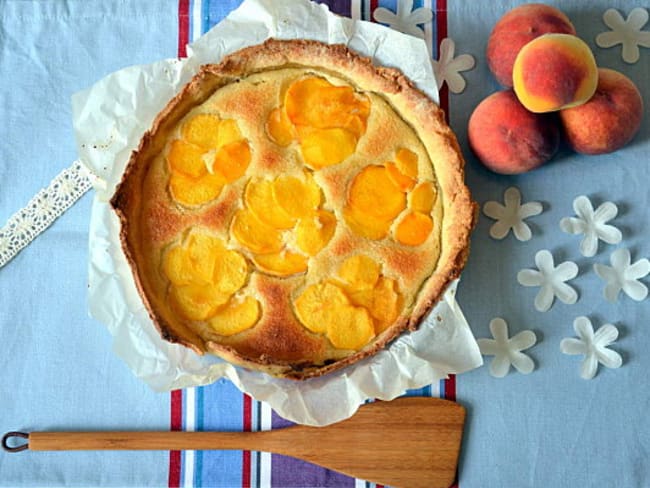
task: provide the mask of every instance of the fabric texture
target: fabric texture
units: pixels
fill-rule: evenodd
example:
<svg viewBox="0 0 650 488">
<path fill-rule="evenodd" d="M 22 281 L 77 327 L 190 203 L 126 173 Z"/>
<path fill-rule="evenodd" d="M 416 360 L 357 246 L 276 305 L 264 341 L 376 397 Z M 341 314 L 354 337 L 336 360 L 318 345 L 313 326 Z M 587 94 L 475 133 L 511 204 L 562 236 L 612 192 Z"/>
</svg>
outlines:
<svg viewBox="0 0 650 488">
<path fill-rule="evenodd" d="M 0 271 L 0 370 L 0 431 L 21 430 L 25 431 L 67 429 L 169 429 L 169 394 L 156 394 L 136 380 L 111 350 L 111 339 L 106 329 L 88 317 L 86 301 L 88 224 L 91 200 L 89 192 Z M 2 1 L 0 7 L 0 118 L 3 122 L 3 142 L 0 146 L 0 220 L 3 224 L 77 157 L 71 119 L 70 96 L 110 72 L 128 65 L 151 62 L 176 55 L 178 22 L 176 2 L 53 1 L 49 2 Z M 168 479 L 168 452 L 107 453 L 23 453 L 17 456 L 0 451 L 0 486 L 166 486 Z"/>
<path fill-rule="evenodd" d="M 489 201 L 502 202 L 505 190 L 516 186 L 525 202 L 541 202 L 542 212 L 525 218 L 531 238 L 519 241 L 511 232 L 502 239 L 489 237 L 494 220 L 482 214 L 472 239 L 472 250 L 456 296 L 477 338 L 493 338 L 489 325 L 497 316 L 506 321 L 510 338 L 525 330 L 534 333 L 537 341 L 524 352 L 535 365 L 527 375 L 511 367 L 502 378 L 490 376 L 491 356 L 484 367 L 408 394 L 456 398 L 468 411 L 458 476 L 459 487 L 616 486 L 634 488 L 650 485 L 650 431 L 646 419 L 650 398 L 645 378 L 650 365 L 649 300 L 635 301 L 622 292 L 613 303 L 604 298 L 605 283 L 594 270 L 594 264 L 607 265 L 616 249 L 627 248 L 633 264 L 650 256 L 649 222 L 650 120 L 646 109 L 640 132 L 625 149 L 602 156 L 579 156 L 563 146 L 551 163 L 520 176 L 499 176 L 484 169 L 469 150 L 466 125 L 474 108 L 484 98 L 500 88 L 486 65 L 485 46 L 495 21 L 522 1 L 406 0 L 319 0 L 340 15 L 374 21 L 377 8 L 384 9 L 379 17 L 394 27 L 421 35 L 431 48 L 432 61 L 441 58 L 438 47 L 448 37 L 447 66 L 437 68 L 455 87 L 441 86 L 441 101 L 467 160 L 467 181 L 480 208 Z M 86 194 L 0 271 L 0 370 L 0 434 L 12 430 L 170 429 L 256 431 L 288 424 L 265 405 L 252 400 L 224 379 L 205 387 L 156 394 L 136 379 L 111 350 L 112 338 L 103 326 L 87 317 L 86 304 L 88 222 L 91 198 Z M 0 227 L 77 157 L 71 123 L 70 96 L 111 72 L 124 67 L 185 54 L 185 46 L 237 8 L 241 0 L 73 1 L 0 1 L 0 118 L 4 123 L 4 143 L 0 145 Z M 374 485 L 285 457 L 248 451 L 0 453 L 0 486 L 21 486 L 369 487 Z M 614 43 L 620 35 L 599 36 L 629 19 L 635 29 L 644 17 L 640 9 L 650 12 L 649 0 L 548 1 L 565 12 L 594 53 L 598 65 L 621 71 L 637 84 L 647 107 L 650 101 L 650 48 L 639 43 L 637 60 L 629 43 L 650 31 L 647 23 L 623 45 Z M 516 279 L 521 270 L 535 268 L 535 254 L 548 249 L 557 263 L 575 261 L 579 274 L 569 282 L 579 296 L 573 305 L 556 301 L 544 312 L 534 309 L 538 287 L 523 287 Z M 613 201 L 619 212 L 610 222 L 622 232 L 619 244 L 599 243 L 594 257 L 580 253 L 581 236 L 563 232 L 559 222 L 575 215 L 573 201 L 584 194 L 595 207 Z M 621 355 L 621 368 L 599 367 L 593 379 L 581 378 L 581 356 L 562 354 L 561 341 L 575 337 L 574 320 L 585 316 L 595 330 L 612 323 L 619 335 L 607 347 Z M 638 280 L 648 286 L 648 276 Z"/>
</svg>

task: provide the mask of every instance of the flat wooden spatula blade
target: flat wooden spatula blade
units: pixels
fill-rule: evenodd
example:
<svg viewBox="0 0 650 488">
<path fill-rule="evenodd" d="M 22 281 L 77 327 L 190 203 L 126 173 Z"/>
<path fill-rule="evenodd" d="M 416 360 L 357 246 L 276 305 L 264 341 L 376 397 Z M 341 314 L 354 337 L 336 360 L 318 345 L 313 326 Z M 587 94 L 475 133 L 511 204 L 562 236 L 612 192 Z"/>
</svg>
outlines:
<svg viewBox="0 0 650 488">
<path fill-rule="evenodd" d="M 376 402 L 364 406 L 351 418 L 324 428 L 296 427 L 291 434 L 291 445 L 286 454 L 356 477 L 384 485 L 399 487 L 448 488 L 453 482 L 456 475 L 466 410 L 459 404 L 441 399 L 412 397 L 386 402 Z M 304 435 L 304 439 L 297 440 Z"/>
</svg>

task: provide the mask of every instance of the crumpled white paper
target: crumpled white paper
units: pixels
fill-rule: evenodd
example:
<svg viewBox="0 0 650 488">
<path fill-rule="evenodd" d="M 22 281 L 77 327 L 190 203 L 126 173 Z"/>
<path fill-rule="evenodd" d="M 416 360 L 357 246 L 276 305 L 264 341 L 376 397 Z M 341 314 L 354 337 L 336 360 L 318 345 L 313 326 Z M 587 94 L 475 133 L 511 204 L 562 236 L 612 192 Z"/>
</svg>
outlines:
<svg viewBox="0 0 650 488">
<path fill-rule="evenodd" d="M 482 359 L 475 340 L 454 297 L 456 282 L 452 285 L 418 331 L 402 336 L 387 349 L 366 360 L 324 377 L 301 381 L 277 379 L 264 374 L 237 368 L 212 356 L 199 356 L 187 348 L 161 340 L 141 301 L 119 242 L 119 222 L 108 204 L 132 151 L 156 115 L 192 76 L 200 65 L 217 62 L 225 55 L 246 46 L 258 44 L 270 37 L 285 39 L 306 38 L 332 43 L 341 43 L 383 65 L 398 67 L 432 98 L 437 100 L 436 84 L 425 44 L 420 40 L 371 23 L 354 21 L 331 14 L 325 6 L 307 1 L 283 0 L 246 0 L 237 10 L 188 48 L 188 58 L 183 60 L 164 60 L 150 65 L 129 67 L 105 77 L 88 90 L 73 96 L 73 117 L 80 159 L 98 176 L 89 232 L 89 308 L 92 316 L 107 326 L 114 338 L 114 349 L 127 363 L 136 375 L 158 391 L 209 384 L 226 376 L 240 389 L 258 400 L 267 402 L 283 418 L 302 424 L 325 425 L 348 418 L 368 398 L 393 399 L 411 388 L 418 388 L 482 365 Z"/>
</svg>

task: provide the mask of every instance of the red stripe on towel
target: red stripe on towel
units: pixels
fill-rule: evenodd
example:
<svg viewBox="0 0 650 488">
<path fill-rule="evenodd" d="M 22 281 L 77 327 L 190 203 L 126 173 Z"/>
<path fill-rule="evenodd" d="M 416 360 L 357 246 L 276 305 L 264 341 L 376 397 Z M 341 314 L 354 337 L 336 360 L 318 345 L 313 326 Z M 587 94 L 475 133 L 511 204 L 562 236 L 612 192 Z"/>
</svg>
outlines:
<svg viewBox="0 0 650 488">
<path fill-rule="evenodd" d="M 378 8 L 379 0 L 370 0 L 370 18 L 366 20 L 373 21 L 374 23 L 374 11 Z"/>
<path fill-rule="evenodd" d="M 178 28 L 178 57 L 183 58 L 187 56 L 186 50 L 186 46 L 189 41 L 189 24 L 190 20 L 189 15 L 189 0 L 179 0 L 178 7 L 178 17 L 179 21 Z"/>
<path fill-rule="evenodd" d="M 179 0 L 178 5 L 178 44 L 177 49 L 178 57 L 186 57 L 186 45 L 189 39 L 189 0 Z M 182 429 L 182 410 L 183 394 L 182 390 L 173 390 L 171 393 L 170 404 L 170 430 L 177 431 Z M 181 451 L 170 451 L 169 458 L 169 467 L 168 484 L 169 488 L 177 488 L 180 486 L 181 474 Z"/>
<path fill-rule="evenodd" d="M 242 451 L 242 488 L 250 488 L 251 484 L 251 451 Z M 245 394 L 243 396 L 243 430 L 250 433 L 252 426 L 252 399 L 249 395 Z"/>
<path fill-rule="evenodd" d="M 178 431 L 182 429 L 182 410 L 183 394 L 182 390 L 173 390 L 171 393 L 171 412 L 170 429 L 173 431 Z M 180 486 L 181 472 L 181 451 L 170 451 L 169 471 L 168 484 L 169 488 L 177 488 Z"/>
</svg>

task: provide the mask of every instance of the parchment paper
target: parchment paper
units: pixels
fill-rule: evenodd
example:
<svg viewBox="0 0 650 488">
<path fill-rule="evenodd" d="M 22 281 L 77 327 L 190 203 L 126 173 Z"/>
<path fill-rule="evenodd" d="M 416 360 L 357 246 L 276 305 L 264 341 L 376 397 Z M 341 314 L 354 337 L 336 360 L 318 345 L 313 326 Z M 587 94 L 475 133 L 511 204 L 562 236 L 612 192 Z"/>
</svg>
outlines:
<svg viewBox="0 0 650 488">
<path fill-rule="evenodd" d="M 360 54 L 371 57 L 376 64 L 398 67 L 435 101 L 438 97 L 428 51 L 423 41 L 372 23 L 356 21 L 334 15 L 323 5 L 301 0 L 246 0 L 239 8 L 188 48 L 188 59 L 163 60 L 150 65 L 129 67 L 108 75 L 88 90 L 73 96 L 73 118 L 80 160 L 97 176 L 89 232 L 89 308 L 91 316 L 106 325 L 114 338 L 114 350 L 142 380 L 158 391 L 208 384 L 226 376 L 240 389 L 258 400 L 267 402 L 279 415 L 294 422 L 311 425 L 325 425 L 350 417 L 367 398 L 390 400 L 410 389 L 432 384 L 452 373 L 459 373 L 481 366 L 482 360 L 476 342 L 454 296 L 457 283 L 453 283 L 418 331 L 402 336 L 387 349 L 370 358 L 327 376 L 304 381 L 284 380 L 238 368 L 212 356 L 199 356 L 187 348 L 165 342 L 161 339 L 141 301 L 119 242 L 119 222 L 108 204 L 132 151 L 157 114 L 203 64 L 217 62 L 225 55 L 246 46 L 258 44 L 270 37 L 285 39 L 302 38 L 345 44 Z"/>
</svg>

